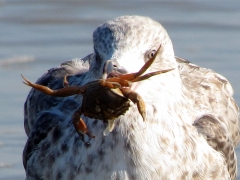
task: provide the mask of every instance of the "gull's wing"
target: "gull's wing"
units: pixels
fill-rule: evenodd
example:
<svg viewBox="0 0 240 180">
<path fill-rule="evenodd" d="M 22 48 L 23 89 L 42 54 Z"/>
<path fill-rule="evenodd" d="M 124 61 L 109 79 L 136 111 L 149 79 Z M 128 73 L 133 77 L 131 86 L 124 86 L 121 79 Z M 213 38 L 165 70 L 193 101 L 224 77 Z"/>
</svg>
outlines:
<svg viewBox="0 0 240 180">
<path fill-rule="evenodd" d="M 185 87 L 185 96 L 192 100 L 194 105 L 196 109 L 198 109 L 202 112 L 197 118 L 193 118 L 193 125 L 197 128 L 198 132 L 202 134 L 210 146 L 223 154 L 226 160 L 227 165 L 229 173 L 232 179 L 236 179 L 237 171 L 237 158 L 234 149 L 239 143 L 239 109 L 232 96 L 233 94 L 233 90 L 229 82 L 222 76 L 209 69 L 202 68 L 186 60 L 176 57 L 179 66 L 179 70 L 183 84 Z"/>
<path fill-rule="evenodd" d="M 217 117 L 210 114 L 206 114 L 196 120 L 195 121 L 193 125 L 196 127 L 199 133 L 203 134 L 209 145 L 215 149 L 216 150 L 222 153 L 225 157 L 229 174 L 230 174 L 231 179 L 236 179 L 237 173 L 237 158 L 236 154 L 234 150 L 234 145 L 228 133 L 226 128 L 224 126 Z"/>
<path fill-rule="evenodd" d="M 176 57 L 179 66 L 179 70 L 183 85 L 185 86 L 184 91 L 186 96 L 193 101 L 195 108 L 200 110 L 203 112 L 213 114 L 216 118 L 220 120 L 220 122 L 226 126 L 229 135 L 235 146 L 239 143 L 240 138 L 239 129 L 239 109 L 237 105 L 232 96 L 233 95 L 233 91 L 232 87 L 226 78 L 215 72 L 209 69 L 203 68 L 189 62 L 181 58 Z"/>
<path fill-rule="evenodd" d="M 85 76 L 88 71 L 89 65 L 90 60 L 91 62 L 92 54 L 90 54 L 84 58 L 80 59 L 77 58 L 63 63 L 58 67 L 57 68 L 53 68 L 47 71 L 42 77 L 38 79 L 36 83 L 42 85 L 47 86 L 53 89 L 56 89 L 63 88 L 63 80 L 64 76 L 71 76 L 70 81 L 81 83 L 82 79 L 84 79 Z M 50 110 L 51 108 L 55 108 L 61 101 L 62 103 L 62 98 L 47 96 L 37 90 L 33 89 L 32 88 L 28 96 L 24 105 L 24 125 L 26 134 L 29 135 L 32 130 L 32 128 L 39 114 L 38 113 L 46 110 Z M 41 100 L 41 103 L 39 103 L 39 100 Z M 76 79 L 78 80 L 73 80 Z"/>
</svg>

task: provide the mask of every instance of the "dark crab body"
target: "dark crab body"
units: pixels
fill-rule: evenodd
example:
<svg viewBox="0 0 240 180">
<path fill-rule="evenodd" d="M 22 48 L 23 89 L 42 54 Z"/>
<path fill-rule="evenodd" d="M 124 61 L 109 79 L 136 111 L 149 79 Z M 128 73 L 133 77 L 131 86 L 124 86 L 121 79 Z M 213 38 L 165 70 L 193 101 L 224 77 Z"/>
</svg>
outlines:
<svg viewBox="0 0 240 180">
<path fill-rule="evenodd" d="M 104 87 L 100 85 L 96 86 L 98 87 L 92 88 L 91 88 L 85 91 L 84 94 L 82 101 L 81 111 L 84 115 L 89 117 L 92 118 L 103 120 L 105 123 L 109 120 L 113 120 L 124 114 L 128 109 L 130 107 L 130 103 L 129 99 L 125 97 L 122 93 L 119 88 L 113 89 L 109 89 L 108 87 Z"/>
<path fill-rule="evenodd" d="M 130 89 L 131 83 L 140 81 L 145 80 L 153 76 L 173 70 L 171 69 L 153 72 L 142 75 L 151 65 L 155 59 L 159 51 L 160 47 L 159 48 L 152 58 L 149 59 L 139 71 L 135 73 L 125 74 L 117 73 L 113 71 L 110 72 L 107 77 L 99 80 L 95 80 L 88 83 L 83 86 L 69 86 L 66 76 L 64 79 L 63 84 L 64 88 L 56 90 L 53 90 L 45 86 L 40 85 L 32 83 L 24 77 L 22 75 L 25 84 L 34 88 L 46 94 L 53 96 L 64 97 L 79 94 L 83 96 L 82 104 L 78 110 L 73 113 L 72 120 L 73 124 L 76 130 L 80 135 L 85 134 L 92 138 L 96 137 L 88 130 L 88 129 L 84 121 L 79 117 L 83 114 L 91 118 L 102 120 L 105 122 L 108 121 L 108 126 L 104 132 L 104 135 L 106 135 L 113 130 L 114 126 L 114 120 L 125 113 L 129 109 L 130 105 L 129 98 L 132 102 L 137 104 L 138 110 L 144 121 L 145 119 L 145 105 L 143 100 L 140 95 Z M 109 61 L 107 61 L 104 66 L 104 72 Z"/>
</svg>

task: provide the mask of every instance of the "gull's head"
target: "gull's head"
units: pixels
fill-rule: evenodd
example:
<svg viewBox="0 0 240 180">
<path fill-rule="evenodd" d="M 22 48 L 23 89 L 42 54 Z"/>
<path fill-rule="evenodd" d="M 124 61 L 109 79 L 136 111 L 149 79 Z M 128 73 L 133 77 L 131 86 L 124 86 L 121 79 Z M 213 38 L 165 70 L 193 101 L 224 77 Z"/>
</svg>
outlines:
<svg viewBox="0 0 240 180">
<path fill-rule="evenodd" d="M 94 53 L 95 57 L 92 62 L 90 68 L 96 72 L 102 73 L 101 72 L 106 61 L 110 60 L 117 61 L 118 65 L 124 68 L 128 73 L 136 72 L 143 66 L 145 62 L 153 56 L 160 46 L 160 51 L 158 56 L 155 61 L 149 69 L 152 71 L 176 68 L 176 63 L 174 57 L 174 53 L 171 41 L 165 29 L 157 22 L 148 17 L 136 16 L 123 16 L 109 21 L 99 26 L 94 32 L 93 35 L 94 49 Z"/>
</svg>

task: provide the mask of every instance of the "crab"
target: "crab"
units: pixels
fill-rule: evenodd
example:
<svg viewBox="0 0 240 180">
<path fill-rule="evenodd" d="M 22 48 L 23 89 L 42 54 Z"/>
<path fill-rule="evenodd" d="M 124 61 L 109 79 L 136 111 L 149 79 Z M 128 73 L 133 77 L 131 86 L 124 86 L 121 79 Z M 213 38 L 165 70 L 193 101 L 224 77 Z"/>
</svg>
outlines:
<svg viewBox="0 0 240 180">
<path fill-rule="evenodd" d="M 103 133 L 106 137 L 114 128 L 114 120 L 125 113 L 130 107 L 130 100 L 137 105 L 138 110 L 142 117 L 144 121 L 146 117 L 145 106 L 144 102 L 141 96 L 137 93 L 130 89 L 131 83 L 140 81 L 145 80 L 153 76 L 173 70 L 170 69 L 152 72 L 142 75 L 151 65 L 154 61 L 158 53 L 160 48 L 159 48 L 155 54 L 148 60 L 138 72 L 134 73 L 125 74 L 117 73 L 114 71 L 110 72 L 108 76 L 103 77 L 103 79 L 100 79 L 89 82 L 82 86 L 70 86 L 67 80 L 67 76 L 64 77 L 63 82 L 63 88 L 54 90 L 42 85 L 32 83 L 22 75 L 23 80 L 24 79 L 23 83 L 31 87 L 44 93 L 52 96 L 61 97 L 65 97 L 73 95 L 80 94 L 83 96 L 82 100 L 82 104 L 79 109 L 74 112 L 72 116 L 72 122 L 77 132 L 81 136 L 85 134 L 91 138 L 95 138 L 95 136 L 90 132 L 85 123 L 81 117 L 82 113 L 85 116 L 96 119 L 102 120 L 109 123 Z M 103 74 L 108 65 L 110 61 L 104 64 Z"/>
</svg>

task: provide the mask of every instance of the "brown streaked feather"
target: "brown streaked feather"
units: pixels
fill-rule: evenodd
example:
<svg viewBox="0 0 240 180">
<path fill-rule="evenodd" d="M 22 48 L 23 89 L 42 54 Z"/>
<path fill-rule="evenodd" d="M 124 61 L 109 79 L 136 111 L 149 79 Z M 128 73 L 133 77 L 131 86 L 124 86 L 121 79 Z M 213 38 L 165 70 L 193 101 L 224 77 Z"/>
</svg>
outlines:
<svg viewBox="0 0 240 180">
<path fill-rule="evenodd" d="M 230 176 L 232 180 L 235 180 L 237 175 L 237 159 L 236 154 L 234 150 L 234 146 L 232 141 L 227 132 L 227 130 L 218 119 L 214 116 L 210 114 L 203 116 L 196 120 L 193 124 L 197 129 L 199 133 L 203 134 L 209 145 L 213 147 L 215 150 L 220 152 L 224 155 Z"/>
</svg>

